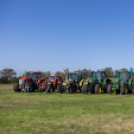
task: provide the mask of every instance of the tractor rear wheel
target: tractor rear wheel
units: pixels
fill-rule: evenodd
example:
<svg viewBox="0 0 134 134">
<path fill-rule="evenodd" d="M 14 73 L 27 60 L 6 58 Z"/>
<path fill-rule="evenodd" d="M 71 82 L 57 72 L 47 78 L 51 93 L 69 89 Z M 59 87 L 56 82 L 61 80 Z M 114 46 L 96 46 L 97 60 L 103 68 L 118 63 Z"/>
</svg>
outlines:
<svg viewBox="0 0 134 134">
<path fill-rule="evenodd" d="M 20 92 L 21 90 L 19 87 L 19 83 L 15 83 L 13 86 L 14 93 L 15 92 Z"/>
<path fill-rule="evenodd" d="M 101 89 L 102 91 L 101 86 L 100 84 L 96 84 L 95 87 L 95 94 L 101 94 Z"/>
<path fill-rule="evenodd" d="M 108 94 L 112 94 L 112 84 L 109 84 L 107 88 L 107 92 Z"/>
</svg>

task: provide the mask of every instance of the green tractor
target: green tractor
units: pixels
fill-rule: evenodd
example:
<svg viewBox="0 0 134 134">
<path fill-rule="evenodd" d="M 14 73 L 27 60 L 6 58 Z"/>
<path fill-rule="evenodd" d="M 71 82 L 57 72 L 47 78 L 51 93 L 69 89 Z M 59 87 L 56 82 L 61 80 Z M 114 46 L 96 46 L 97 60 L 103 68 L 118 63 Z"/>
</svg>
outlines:
<svg viewBox="0 0 134 134">
<path fill-rule="evenodd" d="M 64 89 L 68 92 L 66 93 L 76 93 L 78 89 L 81 93 L 81 85 L 83 80 L 82 79 L 82 73 L 76 72 L 71 72 L 73 73 L 68 72 L 67 74 L 66 72 L 65 79 L 65 83 L 63 83 L 63 85 Z"/>
<path fill-rule="evenodd" d="M 129 93 L 131 93 L 132 89 L 132 82 L 133 80 L 131 76 L 131 72 L 130 72 L 126 70 L 127 71 L 121 71 L 116 73 L 116 78 L 113 78 L 113 82 L 112 83 L 108 85 L 108 94 L 116 93 L 114 94 L 119 93 L 121 94 L 121 95 Z M 125 87 L 123 88 L 120 87 Z"/>
<path fill-rule="evenodd" d="M 107 88 L 110 83 L 111 83 L 111 79 L 107 78 L 106 77 L 106 72 L 102 70 L 100 71 L 92 72 L 91 77 L 92 78 L 89 78 L 83 81 L 82 86 L 82 93 L 85 94 L 87 94 L 90 90 L 90 94 L 95 94 L 93 93 L 97 94 L 101 94 L 103 89 L 104 94 L 105 93 L 107 93 Z"/>
</svg>

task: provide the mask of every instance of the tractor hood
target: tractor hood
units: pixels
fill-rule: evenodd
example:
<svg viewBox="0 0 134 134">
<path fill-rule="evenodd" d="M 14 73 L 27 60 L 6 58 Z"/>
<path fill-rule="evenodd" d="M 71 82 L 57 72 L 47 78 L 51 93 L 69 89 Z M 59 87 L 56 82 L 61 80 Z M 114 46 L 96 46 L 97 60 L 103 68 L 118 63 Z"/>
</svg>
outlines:
<svg viewBox="0 0 134 134">
<path fill-rule="evenodd" d="M 19 85 L 25 85 L 26 80 L 27 81 L 32 82 L 32 78 L 30 77 L 25 77 L 27 78 L 23 78 L 19 79 Z"/>
<path fill-rule="evenodd" d="M 86 80 L 88 81 L 95 81 L 95 78 L 90 78 L 88 79 Z"/>
<path fill-rule="evenodd" d="M 119 82 L 120 78 L 113 78 L 113 82 Z"/>
<path fill-rule="evenodd" d="M 69 79 L 68 82 L 73 83 L 74 83 L 75 80 L 73 79 Z"/>
<path fill-rule="evenodd" d="M 41 83 L 41 81 L 45 81 L 45 79 L 43 78 L 39 78 L 37 81 L 37 83 Z"/>
<path fill-rule="evenodd" d="M 32 82 L 32 78 L 31 77 L 27 77 L 25 78 L 21 78 L 20 80 Z"/>
</svg>

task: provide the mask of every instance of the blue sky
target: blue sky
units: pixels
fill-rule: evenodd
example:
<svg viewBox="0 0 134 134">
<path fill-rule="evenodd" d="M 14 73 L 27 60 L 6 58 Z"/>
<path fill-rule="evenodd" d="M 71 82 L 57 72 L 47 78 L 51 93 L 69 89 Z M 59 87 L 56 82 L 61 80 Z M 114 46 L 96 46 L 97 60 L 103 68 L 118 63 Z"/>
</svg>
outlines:
<svg viewBox="0 0 134 134">
<path fill-rule="evenodd" d="M 23 73 L 25 70 L 30 71 L 48 71 L 53 72 L 58 71 L 62 71 L 68 67 L 70 71 L 72 71 L 84 68 L 94 70 L 101 69 L 107 67 L 112 67 L 113 70 L 118 69 L 125 67 L 129 69 L 131 66 L 134 67 L 134 62 L 133 58 L 134 46 L 134 0 L 43 0 L 0 0 L 0 71 L 4 68 L 12 68 L 19 74 Z"/>
</svg>

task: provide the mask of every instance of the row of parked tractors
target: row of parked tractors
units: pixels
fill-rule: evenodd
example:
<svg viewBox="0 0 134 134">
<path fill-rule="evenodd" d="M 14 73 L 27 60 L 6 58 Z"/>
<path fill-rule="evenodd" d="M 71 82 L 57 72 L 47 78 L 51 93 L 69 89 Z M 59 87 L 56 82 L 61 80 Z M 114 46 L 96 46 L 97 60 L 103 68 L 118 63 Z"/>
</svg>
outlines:
<svg viewBox="0 0 134 134">
<path fill-rule="evenodd" d="M 133 80 L 131 76 L 131 72 L 127 71 L 128 70 L 121 72 L 117 72 L 116 76 L 113 75 L 111 78 L 107 78 L 106 76 L 106 72 L 102 70 L 100 71 L 92 72 L 91 77 L 90 77 L 87 79 L 83 79 L 82 74 L 81 72 L 71 73 L 69 72 L 65 74 L 65 79 L 64 83 L 63 80 L 61 76 L 59 75 L 50 75 L 48 81 L 43 78 L 41 78 L 41 72 L 32 72 L 34 71 L 27 72 L 28 76 L 29 77 L 21 78 L 19 81 L 19 83 L 15 83 L 13 87 L 13 89 L 16 93 L 17 92 L 25 91 L 26 82 L 27 82 L 31 83 L 32 91 L 32 92 L 36 90 L 39 92 L 43 92 L 44 91 L 49 92 L 53 92 L 56 90 L 60 93 L 66 92 L 69 93 L 76 93 L 78 90 L 84 94 L 88 94 L 86 93 L 90 92 L 90 94 L 97 94 L 106 93 L 111 94 L 113 93 L 127 94 L 132 92 L 132 84 Z"/>
</svg>

